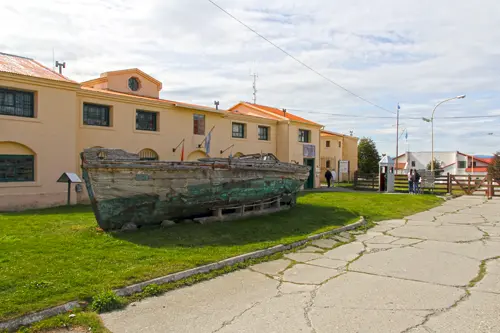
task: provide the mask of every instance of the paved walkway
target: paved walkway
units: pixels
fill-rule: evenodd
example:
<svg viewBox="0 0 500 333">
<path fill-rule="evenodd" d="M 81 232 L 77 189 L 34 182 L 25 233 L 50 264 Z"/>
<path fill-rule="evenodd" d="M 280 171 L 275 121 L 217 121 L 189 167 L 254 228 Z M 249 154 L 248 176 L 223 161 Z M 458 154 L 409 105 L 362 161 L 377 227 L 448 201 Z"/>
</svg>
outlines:
<svg viewBox="0 0 500 333">
<path fill-rule="evenodd" d="M 357 235 L 354 242 L 332 249 L 337 240 L 331 239 L 320 240 L 296 253 L 287 254 L 285 259 L 264 263 L 189 287 L 177 290 L 130 305 L 125 310 L 102 315 L 105 325 L 113 332 L 172 332 L 221 333 L 316 332 L 360 332 L 375 333 L 406 332 L 411 333 L 446 332 L 500 332 L 500 259 L 493 259 L 500 255 L 500 201 L 495 200 L 485 203 L 482 198 L 462 197 L 446 202 L 440 207 L 399 220 L 381 222 L 365 234 Z"/>
</svg>

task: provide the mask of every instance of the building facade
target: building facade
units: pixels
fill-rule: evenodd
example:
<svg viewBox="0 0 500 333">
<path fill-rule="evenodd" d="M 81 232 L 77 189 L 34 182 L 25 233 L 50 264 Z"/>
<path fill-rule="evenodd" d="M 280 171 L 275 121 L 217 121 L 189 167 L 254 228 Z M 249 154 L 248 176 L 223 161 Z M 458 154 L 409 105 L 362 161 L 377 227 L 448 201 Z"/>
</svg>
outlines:
<svg viewBox="0 0 500 333">
<path fill-rule="evenodd" d="M 354 173 L 358 167 L 358 138 L 353 136 L 349 136 L 338 133 L 322 130 L 321 133 L 320 153 L 321 157 L 321 181 L 326 182 L 324 175 L 327 169 L 334 170 L 337 172 L 337 181 L 352 181 L 354 178 Z M 341 172 L 341 161 L 347 161 L 347 172 Z"/>
<path fill-rule="evenodd" d="M 77 83 L 51 70 L 31 59 L 0 53 L 0 210 L 16 210 L 61 205 L 66 203 L 68 185 L 55 182 L 64 171 L 81 174 L 79 153 L 84 149 L 94 147 L 119 148 L 139 154 L 142 159 L 180 160 L 196 160 L 202 157 L 224 157 L 255 153 L 273 153 L 282 161 L 311 165 L 312 169 L 306 187 L 320 187 L 320 137 L 321 125 L 271 107 L 242 102 L 226 110 L 158 98 L 163 84 L 137 68 L 104 73 L 98 78 L 81 83 Z M 72 196 L 72 203 L 83 203 L 89 201 L 83 186 L 82 191 Z M 211 137 L 209 151 L 205 149 L 204 141 L 209 133 Z"/>
<path fill-rule="evenodd" d="M 484 156 L 478 156 L 462 153 L 458 151 L 451 151 L 449 152 L 434 152 L 434 158 L 438 163 L 443 173 L 449 173 L 455 175 L 474 175 L 479 176 L 486 175 L 488 167 L 492 162 L 492 157 Z M 398 174 L 407 173 L 410 169 L 427 170 L 427 167 L 432 159 L 432 152 L 407 152 L 397 157 L 398 165 Z"/>
</svg>

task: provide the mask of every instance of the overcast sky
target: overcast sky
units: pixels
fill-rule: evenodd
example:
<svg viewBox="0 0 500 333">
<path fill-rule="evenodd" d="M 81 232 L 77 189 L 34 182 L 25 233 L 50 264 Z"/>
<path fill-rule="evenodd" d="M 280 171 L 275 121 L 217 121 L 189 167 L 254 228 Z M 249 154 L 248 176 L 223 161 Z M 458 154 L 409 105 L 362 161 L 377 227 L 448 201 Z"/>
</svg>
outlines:
<svg viewBox="0 0 500 333">
<path fill-rule="evenodd" d="M 381 153 L 395 154 L 396 122 L 394 114 L 379 109 L 349 94 L 302 66 L 232 19 L 206 0 L 58 0 L 0 0 L 0 51 L 34 58 L 51 68 L 53 48 L 56 60 L 65 61 L 67 66 L 63 73 L 75 81 L 89 80 L 106 71 L 137 67 L 163 82 L 162 98 L 209 105 L 219 99 L 221 108 L 228 108 L 241 100 L 252 101 L 252 72 L 258 72 L 257 102 L 281 108 L 325 125 L 325 129 L 374 139 Z M 500 2 L 496 0 L 418 0 L 330 0 L 216 0 L 219 5 L 308 65 L 349 90 L 395 113 L 399 101 L 401 108 L 401 127 L 408 129 L 408 141 L 411 151 L 429 151 L 431 147 L 431 125 L 421 120 L 403 119 L 407 117 L 430 117 L 434 104 L 449 97 L 466 94 L 466 98 L 441 105 L 436 111 L 435 128 L 435 149 L 486 154 L 500 149 Z M 472 116 L 497 114 L 499 118 L 457 119 L 437 119 L 444 116 Z M 403 135 L 399 151 L 407 149 Z M 334 114 L 353 115 L 358 117 L 339 116 Z"/>
</svg>

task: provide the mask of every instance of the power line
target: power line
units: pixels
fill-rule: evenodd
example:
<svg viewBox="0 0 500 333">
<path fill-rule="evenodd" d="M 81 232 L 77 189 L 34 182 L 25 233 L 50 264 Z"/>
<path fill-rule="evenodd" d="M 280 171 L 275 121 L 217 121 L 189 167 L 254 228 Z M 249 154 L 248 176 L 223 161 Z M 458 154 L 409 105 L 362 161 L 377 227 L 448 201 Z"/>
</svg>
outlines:
<svg viewBox="0 0 500 333">
<path fill-rule="evenodd" d="M 318 114 L 334 116 L 343 117 L 357 118 L 374 119 L 394 119 L 394 117 L 388 116 L 375 116 L 355 115 L 349 114 L 331 113 L 327 112 L 313 111 L 301 109 L 287 108 L 287 110 L 299 112 L 302 112 L 314 114 Z M 493 118 L 500 118 L 500 115 L 477 115 L 473 116 L 451 116 L 435 117 L 435 119 L 470 119 Z M 400 119 L 415 120 L 421 120 L 423 117 L 400 117 Z"/>
<path fill-rule="evenodd" d="M 396 113 L 374 103 L 359 95 L 358 95 L 332 80 L 311 67 L 300 60 L 264 36 L 240 20 L 220 6 L 212 0 L 207 0 L 211 3 L 216 7 L 236 21 L 254 33 L 258 36 L 263 39 L 276 48 L 303 66 L 321 77 L 334 85 L 350 94 L 359 99 L 375 107 L 392 114 L 396 114 Z"/>
</svg>

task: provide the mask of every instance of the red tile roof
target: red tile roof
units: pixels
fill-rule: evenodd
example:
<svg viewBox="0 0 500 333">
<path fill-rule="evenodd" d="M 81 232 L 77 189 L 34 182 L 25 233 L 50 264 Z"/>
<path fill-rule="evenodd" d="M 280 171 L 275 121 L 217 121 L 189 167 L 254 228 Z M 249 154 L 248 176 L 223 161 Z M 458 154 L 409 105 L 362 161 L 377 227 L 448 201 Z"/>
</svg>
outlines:
<svg viewBox="0 0 500 333">
<path fill-rule="evenodd" d="M 281 120 L 285 118 L 277 115 L 273 115 L 268 113 L 262 112 L 261 110 L 254 108 L 239 109 L 235 107 L 228 109 L 228 112 L 230 112 L 234 114 L 240 114 L 244 115 L 257 117 L 274 120 Z"/>
<path fill-rule="evenodd" d="M 132 94 L 103 89 L 94 88 L 83 86 L 81 86 L 81 90 L 84 90 L 119 96 L 135 98 L 148 101 L 153 101 L 167 104 L 175 106 L 194 109 L 212 112 L 216 112 L 221 113 L 225 111 L 215 109 L 215 108 L 199 105 L 169 100 L 151 97 L 143 96 Z"/>
<path fill-rule="evenodd" d="M 320 131 L 320 136 L 324 137 L 333 136 L 337 136 L 354 139 L 360 139 L 357 137 L 348 135 L 340 133 L 323 130 Z"/>
<path fill-rule="evenodd" d="M 480 158 L 472 155 L 466 154 L 460 152 L 456 152 L 459 154 L 463 156 L 470 157 L 472 160 L 472 157 L 475 161 L 479 161 L 488 164 L 492 164 L 494 160 L 494 158 Z"/>
<path fill-rule="evenodd" d="M 257 104 L 242 102 L 237 105 L 243 105 L 253 109 L 257 111 L 261 111 L 254 114 L 249 114 L 252 112 L 243 112 L 239 110 L 237 113 L 235 107 L 230 108 L 229 112 L 240 114 L 254 115 L 275 120 L 283 119 L 287 119 L 312 125 L 319 126 L 323 126 L 319 124 L 306 119 L 295 115 L 288 112 L 283 112 L 283 110 L 276 108 Z"/>
<path fill-rule="evenodd" d="M 0 53 L 0 72 L 4 72 L 22 75 L 53 80 L 61 81 L 65 82 L 76 83 L 76 82 L 69 79 L 60 74 L 55 72 L 34 60 L 32 59 L 4 53 Z"/>
<path fill-rule="evenodd" d="M 478 172 L 486 172 L 488 171 L 488 167 L 475 167 L 473 168 L 466 168 L 466 172 L 473 172 L 471 171 Z"/>
</svg>

